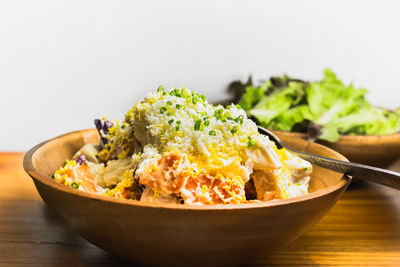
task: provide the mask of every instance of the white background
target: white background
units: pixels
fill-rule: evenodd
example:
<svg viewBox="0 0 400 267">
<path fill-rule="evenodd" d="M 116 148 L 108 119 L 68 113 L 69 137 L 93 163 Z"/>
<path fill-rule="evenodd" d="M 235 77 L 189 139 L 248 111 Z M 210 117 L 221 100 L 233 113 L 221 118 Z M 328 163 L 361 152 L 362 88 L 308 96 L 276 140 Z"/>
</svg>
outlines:
<svg viewBox="0 0 400 267">
<path fill-rule="evenodd" d="M 92 127 L 92 120 L 104 115 L 111 119 L 121 118 L 126 111 L 149 90 L 155 90 L 159 84 L 189 87 L 203 93 L 212 101 L 224 99 L 226 84 L 235 79 L 246 79 L 251 72 L 256 78 L 264 78 L 284 72 L 305 79 L 320 79 L 324 67 L 330 67 L 346 82 L 354 81 L 356 85 L 366 87 L 370 92 L 368 97 L 376 105 L 392 108 L 400 106 L 399 88 L 400 70 L 400 5 L 395 1 L 219 1 L 89 1 L 3 1 L 0 5 L 0 151 L 18 150 L 23 151 L 41 141 L 69 131 Z"/>
</svg>

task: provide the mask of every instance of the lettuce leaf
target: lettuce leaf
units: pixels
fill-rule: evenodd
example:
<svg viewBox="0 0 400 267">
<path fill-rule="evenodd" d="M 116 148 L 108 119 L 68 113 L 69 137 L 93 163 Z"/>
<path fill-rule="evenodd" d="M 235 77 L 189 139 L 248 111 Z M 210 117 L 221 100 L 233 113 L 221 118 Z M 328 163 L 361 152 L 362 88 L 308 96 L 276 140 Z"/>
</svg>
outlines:
<svg viewBox="0 0 400 267">
<path fill-rule="evenodd" d="M 325 69 L 323 79 L 315 82 L 307 82 L 287 76 L 272 77 L 258 86 L 251 85 L 241 86 L 242 95 L 239 103 L 254 120 L 264 127 L 277 130 L 292 131 L 300 129 L 305 130 L 311 139 L 315 137 L 332 142 L 337 141 L 341 135 L 373 135 L 392 134 L 400 131 L 400 108 L 394 111 L 390 111 L 374 107 L 365 98 L 367 90 L 363 88 L 355 88 L 353 84 L 347 86 L 329 69 Z"/>
<path fill-rule="evenodd" d="M 247 87 L 246 91 L 243 95 L 239 103 L 240 106 L 246 111 L 250 110 L 251 108 L 263 98 L 264 94 L 264 92 L 261 87 L 256 87 L 256 88 L 251 85 Z"/>
</svg>

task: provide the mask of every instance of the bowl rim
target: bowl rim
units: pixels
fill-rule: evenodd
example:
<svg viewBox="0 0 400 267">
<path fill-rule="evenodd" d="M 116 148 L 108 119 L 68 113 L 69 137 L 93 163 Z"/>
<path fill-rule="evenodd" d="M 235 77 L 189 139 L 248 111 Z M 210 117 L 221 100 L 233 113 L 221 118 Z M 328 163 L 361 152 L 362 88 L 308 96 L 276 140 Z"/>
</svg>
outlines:
<svg viewBox="0 0 400 267">
<path fill-rule="evenodd" d="M 82 134 L 94 131 L 96 129 L 85 129 L 70 132 L 60 135 L 42 142 L 33 147 L 25 153 L 23 161 L 23 167 L 26 173 L 33 179 L 53 189 L 81 197 L 99 201 L 137 207 L 146 208 L 164 209 L 183 210 L 191 211 L 192 210 L 210 211 L 215 210 L 231 210 L 254 209 L 285 205 L 303 202 L 330 194 L 345 187 L 350 183 L 351 179 L 348 175 L 344 175 L 334 184 L 303 196 L 293 198 L 274 200 L 264 202 L 233 204 L 203 205 L 187 205 L 168 203 L 160 204 L 141 202 L 138 200 L 129 200 L 100 195 L 95 194 L 74 189 L 65 185 L 58 183 L 46 175 L 42 173 L 33 166 L 32 159 L 36 151 L 48 143 L 67 136 L 75 134 Z M 344 156 L 334 150 L 319 144 L 314 144 L 329 150 L 343 157 L 344 160 L 348 161 Z"/>
<path fill-rule="evenodd" d="M 338 143 L 341 141 L 352 141 L 355 139 L 363 139 L 367 141 L 374 141 L 379 140 L 386 141 L 391 140 L 395 138 L 400 140 L 400 132 L 395 132 L 397 133 L 382 135 L 340 135 L 340 137 L 338 141 L 334 142 L 330 142 L 325 140 L 318 139 L 315 141 L 321 141 L 331 143 L 333 144 Z M 296 132 L 280 130 L 270 130 L 276 133 L 289 134 L 295 135 L 297 137 L 307 137 L 307 134 L 303 132 Z"/>
</svg>

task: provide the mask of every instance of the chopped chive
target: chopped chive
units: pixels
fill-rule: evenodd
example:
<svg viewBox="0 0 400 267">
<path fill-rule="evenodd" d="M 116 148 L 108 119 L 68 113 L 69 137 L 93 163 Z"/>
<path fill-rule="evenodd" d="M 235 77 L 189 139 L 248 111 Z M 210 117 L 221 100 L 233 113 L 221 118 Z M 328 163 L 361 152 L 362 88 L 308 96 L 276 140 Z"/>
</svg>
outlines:
<svg viewBox="0 0 400 267">
<path fill-rule="evenodd" d="M 53 173 L 51 177 L 53 180 L 55 178 L 55 174 Z"/>
<path fill-rule="evenodd" d="M 164 91 L 162 94 L 163 96 L 167 96 L 167 92 Z"/>
<path fill-rule="evenodd" d="M 197 99 L 194 95 L 192 98 L 192 103 L 195 104 L 199 101 Z"/>
<path fill-rule="evenodd" d="M 125 127 L 124 123 L 122 126 L 121 124 L 121 129 L 124 129 Z"/>
<path fill-rule="evenodd" d="M 203 95 L 199 95 L 202 100 L 205 101 L 206 101 L 206 97 Z"/>
<path fill-rule="evenodd" d="M 210 125 L 210 121 L 209 120 L 205 120 L 204 123 L 205 126 L 209 126 Z"/>
<path fill-rule="evenodd" d="M 214 130 L 210 130 L 209 133 L 210 136 L 216 136 L 216 132 Z"/>
<path fill-rule="evenodd" d="M 160 92 L 165 90 L 165 88 L 161 85 L 160 85 L 157 90 L 157 92 Z"/>
<path fill-rule="evenodd" d="M 167 105 L 172 105 L 172 102 L 171 101 L 167 101 Z"/>
<path fill-rule="evenodd" d="M 177 122 L 176 120 L 176 124 L 179 124 L 177 125 L 181 124 L 181 122 L 179 119 Z"/>
<path fill-rule="evenodd" d="M 226 122 L 226 120 L 222 113 L 224 110 L 222 109 L 218 109 L 214 111 L 214 115 L 217 119 L 223 121 L 221 122 Z"/>
<path fill-rule="evenodd" d="M 177 109 L 181 109 L 182 105 L 178 104 L 176 104 L 176 107 Z"/>
<path fill-rule="evenodd" d="M 242 107 L 238 104 L 234 105 L 237 107 L 235 108 L 242 109 Z"/>
<path fill-rule="evenodd" d="M 236 133 L 238 129 L 237 130 L 237 126 L 233 126 L 231 130 L 229 131 L 233 134 Z"/>
<path fill-rule="evenodd" d="M 166 131 L 163 129 L 163 131 L 162 129 L 160 133 L 163 134 L 161 135 L 165 134 Z"/>
<path fill-rule="evenodd" d="M 71 184 L 71 187 L 75 188 L 73 189 L 78 189 L 79 187 L 79 185 L 75 182 Z"/>
<path fill-rule="evenodd" d="M 307 171 L 311 168 L 308 167 L 305 167 L 304 170 Z"/>
<path fill-rule="evenodd" d="M 171 119 L 167 122 L 170 124 L 172 124 L 174 121 L 174 119 Z"/>
<path fill-rule="evenodd" d="M 174 114 L 169 112 L 168 111 L 167 116 L 172 116 Z"/>
<path fill-rule="evenodd" d="M 250 147 L 254 146 L 255 144 L 253 140 L 248 140 L 247 142 L 247 146 Z"/>
<path fill-rule="evenodd" d="M 294 185 L 298 186 L 303 185 L 301 183 L 297 183 Z"/>
<path fill-rule="evenodd" d="M 199 131 L 201 127 L 201 121 L 202 123 L 201 119 L 199 119 L 195 121 L 194 128 L 195 131 Z"/>
<path fill-rule="evenodd" d="M 170 94 L 170 95 L 178 97 L 181 97 L 181 93 L 179 89 L 175 89 L 171 91 Z"/>
<path fill-rule="evenodd" d="M 175 128 L 176 131 L 179 131 L 179 125 L 176 125 Z"/>
<path fill-rule="evenodd" d="M 160 109 L 160 113 L 163 114 L 168 110 L 164 107 L 163 107 Z"/>
<path fill-rule="evenodd" d="M 243 122 L 244 116 L 243 115 L 239 115 L 238 117 L 234 119 L 234 121 L 240 124 L 244 123 Z"/>
</svg>

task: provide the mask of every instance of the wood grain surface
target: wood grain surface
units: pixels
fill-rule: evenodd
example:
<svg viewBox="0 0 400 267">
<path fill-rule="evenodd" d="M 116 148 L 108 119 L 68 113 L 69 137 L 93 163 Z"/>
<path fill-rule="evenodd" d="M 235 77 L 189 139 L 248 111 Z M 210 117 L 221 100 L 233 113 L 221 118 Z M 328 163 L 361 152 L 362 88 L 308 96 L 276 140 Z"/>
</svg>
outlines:
<svg viewBox="0 0 400 267">
<path fill-rule="evenodd" d="M 315 265 L 325 266 L 329 265 L 338 266 L 400 266 L 400 191 L 364 182 L 357 182 L 351 186 L 330 212 L 308 232 L 287 247 L 259 261 L 256 265 L 263 266 L 283 266 L 296 265 L 300 266 Z M 41 266 L 129 266 L 129 265 L 89 243 L 78 236 L 66 227 L 61 220 L 47 209 L 35 189 L 32 181 L 25 173 L 22 167 L 23 153 L 0 153 L 0 266 L 22 266 L 35 264 Z M 400 161 L 391 168 L 400 172 Z"/>
</svg>

